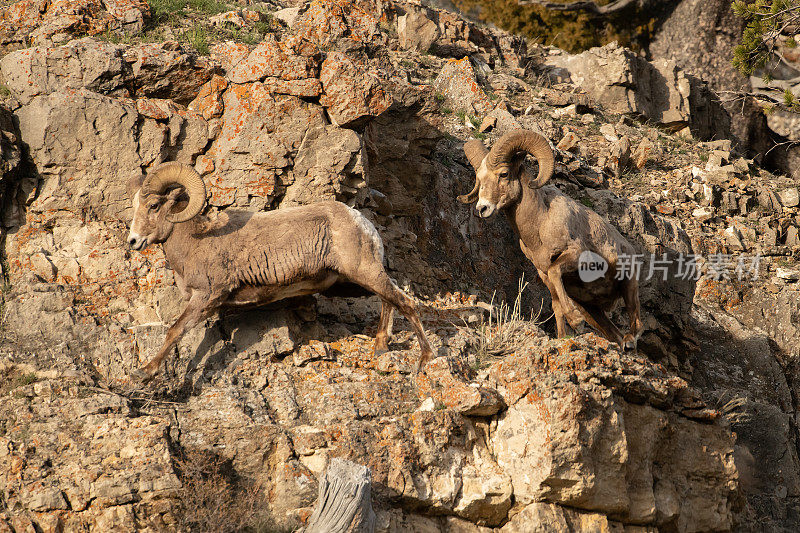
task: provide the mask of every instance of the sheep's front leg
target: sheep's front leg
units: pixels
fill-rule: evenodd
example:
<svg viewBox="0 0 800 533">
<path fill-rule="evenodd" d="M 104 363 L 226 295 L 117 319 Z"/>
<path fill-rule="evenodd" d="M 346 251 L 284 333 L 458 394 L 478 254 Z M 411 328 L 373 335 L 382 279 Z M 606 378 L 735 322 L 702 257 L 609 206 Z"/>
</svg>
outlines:
<svg viewBox="0 0 800 533">
<path fill-rule="evenodd" d="M 546 277 L 549 282 L 548 288 L 551 292 L 558 300 L 563 314 L 573 330 L 577 331 L 585 319 L 586 314 L 580 311 L 577 304 L 572 298 L 568 296 L 563 285 L 562 275 L 564 267 L 573 261 L 572 254 L 568 251 L 563 253 L 551 264 L 546 273 Z M 577 263 L 577 258 L 573 258 L 575 263 Z"/>
<path fill-rule="evenodd" d="M 549 279 L 547 273 L 536 267 L 538 275 L 547 288 L 551 296 L 551 304 L 556 323 L 557 335 L 560 338 L 566 336 L 566 330 L 564 313 L 556 291 Z M 533 254 L 521 239 L 519 243 L 521 249 L 524 254 L 535 266 Z"/>
<path fill-rule="evenodd" d="M 184 334 L 203 320 L 209 317 L 213 312 L 217 310 L 224 299 L 224 295 L 213 296 L 196 292 L 195 291 L 186 308 L 173 325 L 168 329 L 165 341 L 158 354 L 143 367 L 132 372 L 131 377 L 138 381 L 148 381 L 154 377 L 164 359 L 175 347 Z"/>
<path fill-rule="evenodd" d="M 566 328 L 564 314 L 555 288 L 549 279 L 546 273 L 537 269 L 540 278 L 547 288 L 551 295 L 551 303 L 554 316 L 556 321 L 557 335 L 560 338 L 566 336 Z"/>
<path fill-rule="evenodd" d="M 569 252 L 565 252 L 549 267 L 547 274 L 548 279 L 555 290 L 564 313 L 571 327 L 576 330 L 584 320 L 593 328 L 610 341 L 621 344 L 622 340 L 617 328 L 600 312 L 603 318 L 588 311 L 568 296 L 563 285 L 562 271 L 565 266 L 573 263 L 577 266 L 577 257 Z"/>
</svg>

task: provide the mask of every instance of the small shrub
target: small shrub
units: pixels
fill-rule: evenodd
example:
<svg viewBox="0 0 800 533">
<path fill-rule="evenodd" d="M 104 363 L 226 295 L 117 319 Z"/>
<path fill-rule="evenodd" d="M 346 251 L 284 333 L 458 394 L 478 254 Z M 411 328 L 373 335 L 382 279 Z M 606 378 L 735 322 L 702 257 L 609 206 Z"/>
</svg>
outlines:
<svg viewBox="0 0 800 533">
<path fill-rule="evenodd" d="M 228 462 L 208 451 L 200 450 L 183 450 L 175 463 L 182 486 L 178 494 L 181 506 L 181 521 L 183 526 L 191 532 L 225 532 L 238 533 L 242 532 L 275 533 L 283 531 L 277 527 L 267 511 L 267 501 L 258 486 L 244 486 L 235 479 L 235 475 Z"/>
</svg>

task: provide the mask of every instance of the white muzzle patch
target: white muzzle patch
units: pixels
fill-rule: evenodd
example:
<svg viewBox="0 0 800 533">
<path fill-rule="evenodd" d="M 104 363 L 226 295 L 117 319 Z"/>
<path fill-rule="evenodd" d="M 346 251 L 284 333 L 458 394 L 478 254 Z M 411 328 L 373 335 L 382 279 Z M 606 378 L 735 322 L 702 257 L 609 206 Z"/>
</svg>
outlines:
<svg viewBox="0 0 800 533">
<path fill-rule="evenodd" d="M 475 208 L 477 213 L 479 217 L 483 218 L 487 218 L 494 214 L 496 209 L 496 205 L 484 199 L 479 199 L 477 203 Z"/>
<path fill-rule="evenodd" d="M 133 250 L 142 250 L 146 247 L 147 243 L 147 238 L 140 235 L 131 231 L 128 236 L 127 241 Z"/>
</svg>

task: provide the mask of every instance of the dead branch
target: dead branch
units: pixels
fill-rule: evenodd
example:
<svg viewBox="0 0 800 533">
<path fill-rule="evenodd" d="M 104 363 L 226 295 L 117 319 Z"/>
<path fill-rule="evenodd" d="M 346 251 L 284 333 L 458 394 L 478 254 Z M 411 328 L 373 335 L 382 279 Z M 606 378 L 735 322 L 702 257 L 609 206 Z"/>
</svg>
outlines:
<svg viewBox="0 0 800 533">
<path fill-rule="evenodd" d="M 603 6 L 598 6 L 594 1 L 578 1 L 566 3 L 562 3 L 544 0 L 518 0 L 518 5 L 538 5 L 550 10 L 561 11 L 586 11 L 599 16 L 606 16 L 623 10 L 632 5 L 636 4 L 641 0 L 617 0 Z"/>
</svg>

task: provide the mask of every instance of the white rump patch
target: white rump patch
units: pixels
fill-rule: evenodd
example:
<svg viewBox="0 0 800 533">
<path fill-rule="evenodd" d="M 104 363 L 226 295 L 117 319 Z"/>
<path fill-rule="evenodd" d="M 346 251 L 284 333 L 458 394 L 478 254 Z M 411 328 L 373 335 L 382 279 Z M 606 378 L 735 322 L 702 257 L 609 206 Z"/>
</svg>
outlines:
<svg viewBox="0 0 800 533">
<path fill-rule="evenodd" d="M 351 216 L 356 224 L 362 231 L 364 233 L 369 236 L 372 241 L 375 248 L 378 252 L 381 264 L 384 264 L 384 250 L 382 240 L 375 226 L 362 214 L 358 210 L 348 207 Z"/>
</svg>

